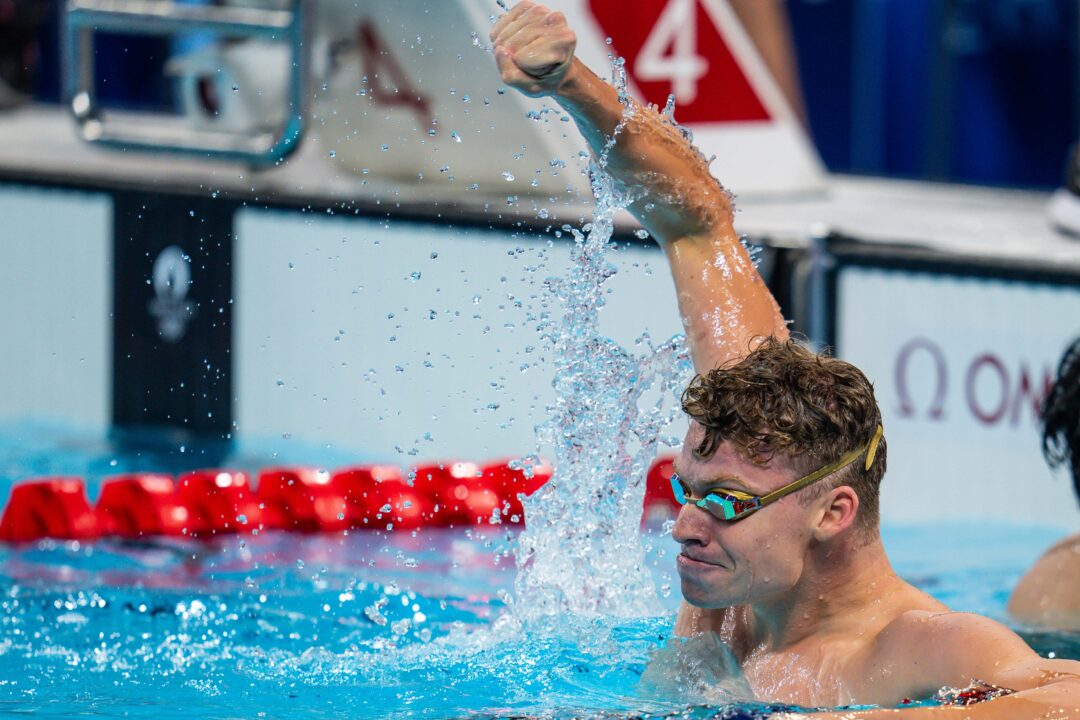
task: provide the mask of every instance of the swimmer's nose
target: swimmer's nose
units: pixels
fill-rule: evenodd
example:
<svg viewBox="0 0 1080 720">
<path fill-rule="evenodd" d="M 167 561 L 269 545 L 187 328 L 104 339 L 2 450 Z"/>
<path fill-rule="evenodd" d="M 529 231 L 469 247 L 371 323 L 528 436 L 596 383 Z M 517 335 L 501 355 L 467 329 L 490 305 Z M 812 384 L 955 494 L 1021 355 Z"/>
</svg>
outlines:
<svg viewBox="0 0 1080 720">
<path fill-rule="evenodd" d="M 704 545 L 708 544 L 708 531 L 709 523 L 705 522 L 708 512 L 697 507 L 690 502 L 680 507 L 672 531 L 672 536 L 675 541 L 683 545 L 690 544 Z"/>
</svg>

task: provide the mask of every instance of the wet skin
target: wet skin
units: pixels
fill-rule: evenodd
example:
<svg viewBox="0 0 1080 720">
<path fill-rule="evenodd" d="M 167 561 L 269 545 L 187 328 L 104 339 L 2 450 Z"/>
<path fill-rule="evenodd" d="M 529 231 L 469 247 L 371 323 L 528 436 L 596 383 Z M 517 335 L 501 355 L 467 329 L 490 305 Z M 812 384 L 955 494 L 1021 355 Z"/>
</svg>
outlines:
<svg viewBox="0 0 1080 720">
<path fill-rule="evenodd" d="M 672 534 L 682 547 L 677 563 L 685 600 L 699 608 L 721 608 L 739 604 L 774 601 L 779 593 L 796 582 L 801 571 L 804 551 L 810 539 L 809 523 L 805 521 L 806 510 L 793 494 L 736 522 L 723 522 L 697 506 L 686 506 L 678 515 Z M 676 463 L 677 472 L 697 498 L 714 488 L 732 489 L 760 496 L 785 484 L 799 475 L 784 463 L 775 461 L 765 468 L 742 457 L 727 443 L 708 459 L 695 458 L 688 441 Z M 700 430 L 691 430 L 690 442 L 698 438 Z"/>
<path fill-rule="evenodd" d="M 837 487 L 801 499 L 798 492 L 735 523 L 724 522 L 690 503 L 681 509 L 672 532 L 682 549 L 677 561 L 685 601 L 676 626 L 676 634 L 717 633 L 732 652 L 756 698 L 808 706 L 864 704 L 895 706 L 906 700 L 930 697 L 943 686 L 964 687 L 977 679 L 1018 690 L 1045 687 L 993 701 L 985 706 L 996 711 L 1057 707 L 1080 688 L 1078 662 L 1041 660 L 1007 627 L 973 614 L 957 613 L 900 579 L 892 570 L 876 532 L 865 533 L 851 523 L 857 515 L 857 498 L 846 497 L 851 488 Z M 759 495 L 783 486 L 800 475 L 782 462 L 763 467 L 747 460 L 726 443 L 709 458 L 695 458 L 692 449 L 701 441 L 702 429 L 693 424 L 675 466 L 695 498 L 718 486 Z"/>
<path fill-rule="evenodd" d="M 1055 630 L 1080 631 L 1080 533 L 1057 543 L 1047 551 L 1021 579 L 1009 600 L 1008 610 L 1015 619 L 1027 626 Z"/>
<path fill-rule="evenodd" d="M 682 507 L 672 532 L 682 549 L 676 561 L 686 605 L 680 615 L 676 633 L 717 632 L 731 648 L 757 698 L 811 705 L 834 705 L 855 702 L 897 702 L 906 696 L 866 681 L 865 665 L 874 639 L 889 622 L 908 609 L 943 613 L 947 608 L 900 580 L 891 570 L 878 541 L 862 542 L 861 561 L 849 565 L 855 552 L 834 542 L 838 533 L 851 535 L 858 500 L 844 487 L 807 503 L 814 495 L 793 494 L 735 523 L 722 521 L 692 504 Z M 778 458 L 764 466 L 750 461 L 725 442 L 710 458 L 696 458 L 692 449 L 701 441 L 702 429 L 693 425 L 675 467 L 696 498 L 717 486 L 762 495 L 802 475 Z"/>
<path fill-rule="evenodd" d="M 800 491 L 736 523 L 726 524 L 693 505 L 682 508 L 673 533 L 683 548 L 678 566 L 686 601 L 676 622 L 676 634 L 719 632 L 759 699 L 819 706 L 855 703 L 893 705 L 907 698 L 927 697 L 943 686 L 966 687 L 973 678 L 1019 691 L 1013 695 L 966 708 L 882 710 L 829 717 L 979 718 L 1080 717 L 1080 662 L 1043 660 L 1006 627 L 976 615 L 953 612 L 901 580 L 892 571 L 876 530 L 858 525 L 859 499 L 850 486 L 831 487 L 800 501 Z M 690 352 L 699 373 L 747 355 L 757 337 L 787 338 L 787 326 L 773 297 L 750 263 L 735 231 L 730 200 L 709 173 L 708 163 L 682 140 L 681 135 L 646 107 L 623 127 L 608 155 L 607 172 L 648 194 L 630 209 L 663 248 L 671 269 Z M 616 92 L 574 57 L 576 39 L 561 14 L 527 0 L 500 17 L 490 33 L 502 82 L 529 96 L 550 96 L 568 112 L 594 152 L 601 152 L 624 114 Z M 759 494 L 783 486 L 797 477 L 782 461 L 764 468 L 742 460 L 726 445 L 709 458 L 694 458 L 689 449 L 698 446 L 702 430 L 693 424 L 678 463 L 695 496 L 722 482 Z"/>
</svg>

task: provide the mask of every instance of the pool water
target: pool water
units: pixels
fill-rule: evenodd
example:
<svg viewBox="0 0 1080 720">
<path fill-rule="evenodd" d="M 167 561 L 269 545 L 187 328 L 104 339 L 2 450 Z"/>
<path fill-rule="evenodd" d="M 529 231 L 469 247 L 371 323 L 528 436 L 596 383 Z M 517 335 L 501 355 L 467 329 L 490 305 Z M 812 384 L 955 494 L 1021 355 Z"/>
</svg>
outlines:
<svg viewBox="0 0 1080 720">
<path fill-rule="evenodd" d="M 717 694 L 695 694 L 687 677 L 661 688 L 643 675 L 650 658 L 669 638 L 678 601 L 678 582 L 673 568 L 674 544 L 661 527 L 646 528 L 647 560 L 664 611 L 656 616 L 627 619 L 563 615 L 535 618 L 522 625 L 512 611 L 514 581 L 516 528 L 496 527 L 470 530 L 424 530 L 413 533 L 360 532 L 328 536 L 277 533 L 219 538 L 208 542 L 168 539 L 135 543 L 109 540 L 92 543 L 46 541 L 27 546 L 0 546 L 0 716 L 189 718 L 584 717 L 756 717 L 768 709 Z M 1044 528 L 963 525 L 944 527 L 885 527 L 885 542 L 899 574 L 951 606 L 1004 619 L 1004 602 L 1019 573 L 1062 532 Z M 205 464 L 199 448 L 136 451 L 90 433 L 58 428 L 0 429 L 0 498 L 6 498 L 12 479 L 58 472 L 87 476 L 92 499 L 101 475 L 135 469 L 178 471 Z M 269 446 L 236 445 L 215 458 L 225 465 L 245 469 L 300 460 Z M 1080 637 L 1031 633 L 1027 636 L 1042 654 L 1080 658 Z M 310 464 L 345 464 L 327 449 L 290 446 Z"/>
</svg>

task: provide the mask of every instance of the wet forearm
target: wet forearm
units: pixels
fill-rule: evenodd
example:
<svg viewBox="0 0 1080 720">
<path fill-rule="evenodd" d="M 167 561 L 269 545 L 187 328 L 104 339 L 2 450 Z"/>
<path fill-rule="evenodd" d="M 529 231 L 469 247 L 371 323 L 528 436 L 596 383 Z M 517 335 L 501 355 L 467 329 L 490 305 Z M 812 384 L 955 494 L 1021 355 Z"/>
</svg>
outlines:
<svg viewBox="0 0 1080 720">
<path fill-rule="evenodd" d="M 595 155 L 605 155 L 607 172 L 633 190 L 645 196 L 629 208 L 652 235 L 662 244 L 686 237 L 732 234 L 732 209 L 730 199 L 709 171 L 707 162 L 670 122 L 666 122 L 655 109 L 632 102 L 628 113 L 614 87 L 598 77 L 576 58 L 554 97 L 573 119 Z"/>
<path fill-rule="evenodd" d="M 703 372 L 746 355 L 755 339 L 770 336 L 787 337 L 787 329 L 776 302 L 755 268 L 733 228 L 730 199 L 709 172 L 706 161 L 676 129 L 662 120 L 654 110 L 637 106 L 627 119 L 615 89 L 576 60 L 560 86 L 556 99 L 571 114 L 594 153 L 606 153 L 608 173 L 645 196 L 629 208 L 666 251 L 676 287 L 681 317 L 697 372 Z"/>
</svg>

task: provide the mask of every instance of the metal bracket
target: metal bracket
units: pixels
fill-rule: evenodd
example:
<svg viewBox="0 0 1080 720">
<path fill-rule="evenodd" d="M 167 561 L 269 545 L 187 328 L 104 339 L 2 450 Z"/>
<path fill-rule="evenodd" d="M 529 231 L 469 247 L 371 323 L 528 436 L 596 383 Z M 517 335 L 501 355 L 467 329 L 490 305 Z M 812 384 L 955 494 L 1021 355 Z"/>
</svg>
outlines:
<svg viewBox="0 0 1080 720">
<path fill-rule="evenodd" d="M 263 165 L 274 164 L 296 149 L 304 129 L 310 94 L 307 89 L 312 44 L 310 36 L 313 24 L 307 16 L 313 3 L 295 0 L 291 10 L 191 5 L 165 0 L 68 0 L 63 33 L 63 88 L 84 140 L 121 149 L 172 152 Z M 168 36 L 189 32 L 212 32 L 223 38 L 239 39 L 259 38 L 287 43 L 290 48 L 288 106 L 285 122 L 273 131 L 255 133 L 193 128 L 190 123 L 147 113 L 108 114 L 99 106 L 95 93 L 94 70 L 94 36 L 97 31 Z"/>
</svg>

